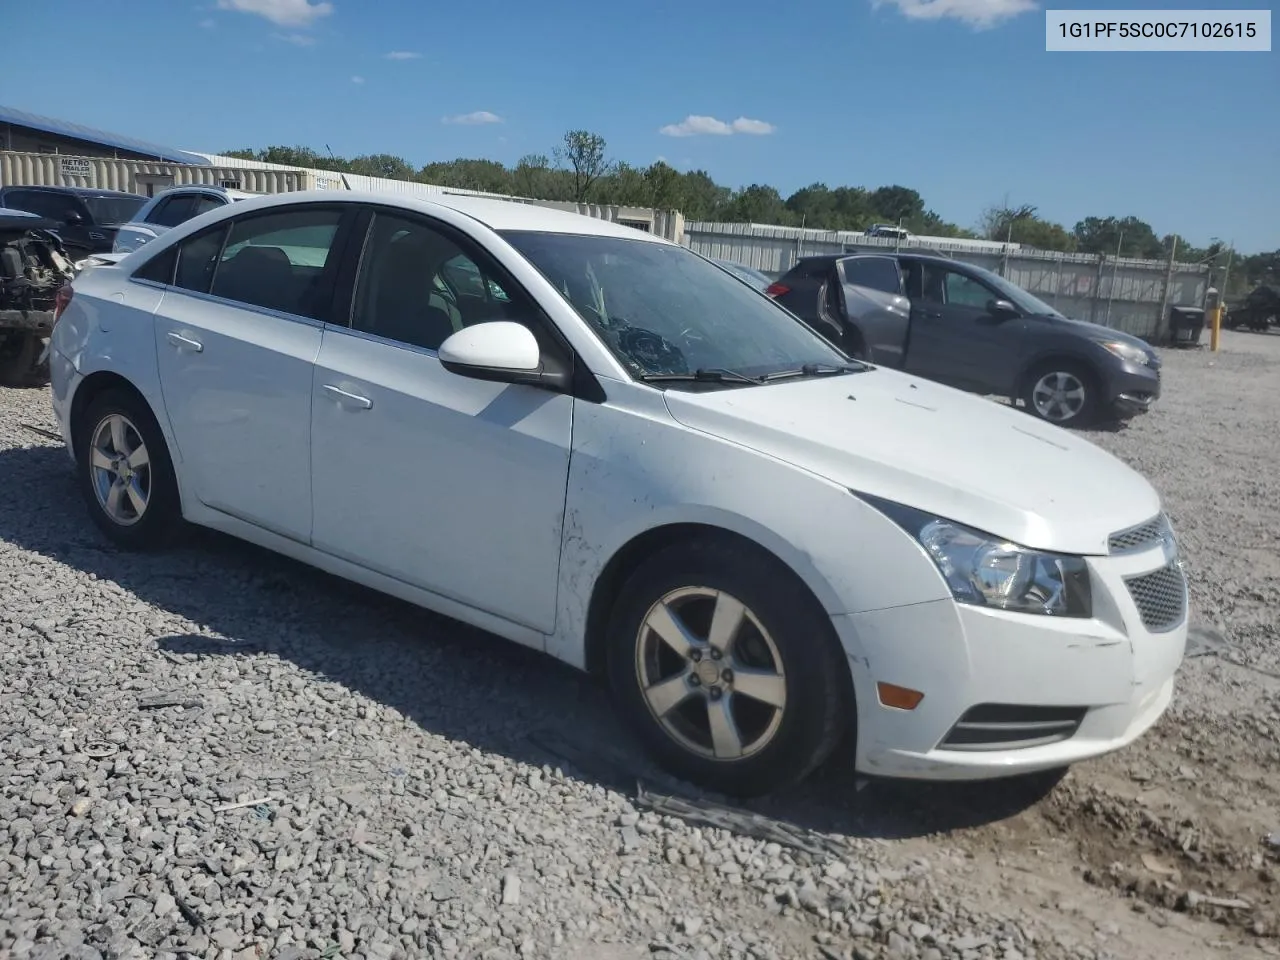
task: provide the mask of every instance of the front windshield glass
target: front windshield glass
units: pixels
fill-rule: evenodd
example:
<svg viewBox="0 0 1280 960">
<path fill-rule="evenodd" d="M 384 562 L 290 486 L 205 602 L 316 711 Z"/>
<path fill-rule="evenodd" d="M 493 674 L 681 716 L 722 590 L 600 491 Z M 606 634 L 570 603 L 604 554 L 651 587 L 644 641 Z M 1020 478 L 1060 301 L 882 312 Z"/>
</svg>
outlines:
<svg viewBox="0 0 1280 960">
<path fill-rule="evenodd" d="M 990 285 L 994 287 L 1016 306 L 1026 314 L 1064 317 L 1061 313 L 1022 288 L 1010 282 L 997 274 L 982 268 L 975 268 Z"/>
<path fill-rule="evenodd" d="M 90 211 L 95 223 L 103 224 L 128 223 L 147 201 L 147 198 L 85 197 L 84 201 Z"/>
<path fill-rule="evenodd" d="M 565 297 L 634 376 L 694 374 L 698 370 L 730 371 L 750 377 L 762 377 L 811 365 L 844 365 L 848 359 L 774 302 L 683 247 L 644 240 L 510 230 L 502 233 Z"/>
</svg>

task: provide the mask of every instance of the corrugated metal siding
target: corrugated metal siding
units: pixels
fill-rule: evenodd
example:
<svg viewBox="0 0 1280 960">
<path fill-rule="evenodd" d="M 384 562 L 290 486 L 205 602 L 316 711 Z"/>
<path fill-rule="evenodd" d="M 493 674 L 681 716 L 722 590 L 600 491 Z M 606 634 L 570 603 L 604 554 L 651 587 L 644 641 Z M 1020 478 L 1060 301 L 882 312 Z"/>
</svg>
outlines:
<svg viewBox="0 0 1280 960">
<path fill-rule="evenodd" d="M 139 177 L 171 177 L 174 185 L 199 184 L 218 185 L 225 180 L 239 180 L 241 189 L 256 193 L 290 192 L 310 188 L 305 174 L 299 170 L 206 167 L 172 163 L 91 158 L 69 158 L 64 155 L 37 154 L 0 151 L 0 185 L 28 185 L 89 187 L 139 193 L 148 192 L 139 185 Z M 87 175 L 64 174 L 63 160 L 72 160 L 89 171 Z"/>
</svg>

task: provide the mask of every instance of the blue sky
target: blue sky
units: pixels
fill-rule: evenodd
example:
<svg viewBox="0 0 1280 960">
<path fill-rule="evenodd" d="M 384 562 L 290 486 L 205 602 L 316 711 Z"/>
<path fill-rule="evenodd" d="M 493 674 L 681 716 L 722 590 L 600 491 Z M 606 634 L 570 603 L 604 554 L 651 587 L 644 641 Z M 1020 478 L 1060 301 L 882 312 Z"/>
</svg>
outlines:
<svg viewBox="0 0 1280 960">
<path fill-rule="evenodd" d="M 549 153 L 568 128 L 587 128 L 605 136 L 611 157 L 644 166 L 660 156 L 682 169 L 703 167 L 722 185 L 770 183 L 786 194 L 809 183 L 911 186 L 946 219 L 972 226 L 991 203 L 1029 204 L 1069 227 L 1086 215 L 1134 215 L 1202 245 L 1215 236 L 1251 253 L 1280 246 L 1280 53 L 1221 54 L 1046 53 L 1044 6 L 1036 0 L 812 0 L 793 6 L 760 0 L 651 0 L 429 3 L 418 0 L 150 0 L 19 3 L 5 3 L 6 36 L 39 40 L 6 46 L 0 103 L 192 150 L 299 143 L 343 155 L 380 152 L 402 155 L 415 165 L 466 155 L 512 162 L 529 152 Z M 1092 0 L 1079 6 L 1105 10 L 1172 5 Z M 722 130 L 741 118 L 737 131 L 671 137 L 671 129 Z"/>
</svg>

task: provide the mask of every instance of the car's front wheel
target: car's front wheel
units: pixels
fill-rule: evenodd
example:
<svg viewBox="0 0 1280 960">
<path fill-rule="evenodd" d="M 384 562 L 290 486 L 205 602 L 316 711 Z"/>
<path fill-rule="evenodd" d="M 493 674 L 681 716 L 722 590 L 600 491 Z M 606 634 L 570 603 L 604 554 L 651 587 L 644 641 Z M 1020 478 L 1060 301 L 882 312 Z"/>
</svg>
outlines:
<svg viewBox="0 0 1280 960">
<path fill-rule="evenodd" d="M 1039 418 L 1063 427 L 1081 427 L 1089 425 L 1096 418 L 1100 399 L 1095 376 L 1082 365 L 1065 361 L 1043 364 L 1031 372 L 1025 379 L 1021 398 L 1028 412 Z"/>
<path fill-rule="evenodd" d="M 710 539 L 668 547 L 647 559 L 628 578 L 615 605 L 608 634 L 610 682 L 618 705 L 658 762 L 678 777 L 736 797 L 758 795 L 800 780 L 830 755 L 851 720 L 848 670 L 828 617 L 802 584 L 776 561 L 728 540 Z"/>
<path fill-rule="evenodd" d="M 126 549 L 150 549 L 169 543 L 182 524 L 179 495 L 175 475 L 162 433 L 147 405 L 133 393 L 112 389 L 93 397 L 77 421 L 78 431 L 74 439 L 80 488 L 93 521 L 112 542 Z"/>
</svg>

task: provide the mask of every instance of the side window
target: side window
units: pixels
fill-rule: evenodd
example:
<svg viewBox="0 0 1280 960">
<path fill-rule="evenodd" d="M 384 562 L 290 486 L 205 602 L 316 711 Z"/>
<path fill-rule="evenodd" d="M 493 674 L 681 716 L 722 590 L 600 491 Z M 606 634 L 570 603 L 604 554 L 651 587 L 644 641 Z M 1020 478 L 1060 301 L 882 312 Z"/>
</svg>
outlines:
<svg viewBox="0 0 1280 960">
<path fill-rule="evenodd" d="M 34 191 L 14 192 L 10 197 L 10 201 L 15 207 L 49 219 L 64 222 L 69 213 L 75 212 L 75 208 L 65 196 Z"/>
<path fill-rule="evenodd" d="M 995 298 L 995 294 L 980 282 L 957 272 L 947 271 L 945 277 L 946 302 L 952 305 L 985 308 L 991 299 Z"/>
<path fill-rule="evenodd" d="M 479 250 L 466 250 L 447 235 L 418 220 L 378 212 L 372 221 L 356 282 L 352 321 L 352 328 L 410 345 L 435 350 L 453 333 L 469 325 L 494 320 L 511 320 L 532 326 L 536 311 L 523 292 L 515 288 Z"/>
<path fill-rule="evenodd" d="M 944 277 L 948 271 L 936 264 L 926 262 L 921 265 L 920 273 L 921 289 L 919 295 L 924 301 L 939 305 L 943 305 L 947 302 Z"/>
<path fill-rule="evenodd" d="M 200 293 L 208 293 L 226 233 L 226 228 L 224 224 L 216 229 L 196 235 L 184 241 L 179 250 L 174 286 Z"/>
<path fill-rule="evenodd" d="M 208 195 L 200 194 L 193 198 L 194 204 L 192 212 L 189 214 L 188 219 L 193 218 L 211 210 L 217 209 L 225 205 L 224 202 Z"/>
<path fill-rule="evenodd" d="M 153 257 L 133 273 L 133 279 L 144 280 L 169 285 L 173 283 L 175 266 L 177 258 L 177 248 L 172 247 L 158 255 Z"/>
<path fill-rule="evenodd" d="M 341 209 L 305 207 L 282 212 L 251 216 L 232 222 L 228 238 L 214 272 L 211 295 L 255 306 L 314 319 L 323 319 L 328 304 L 322 289 L 322 280 L 343 213 Z"/>
<path fill-rule="evenodd" d="M 191 217 L 192 199 L 189 195 L 178 195 L 167 198 L 160 203 L 150 217 L 150 221 L 162 226 L 175 227 Z"/>
<path fill-rule="evenodd" d="M 860 257 L 841 260 L 846 283 L 852 284 L 888 293 L 898 294 L 902 288 L 898 268 L 894 261 L 885 257 Z"/>
</svg>

